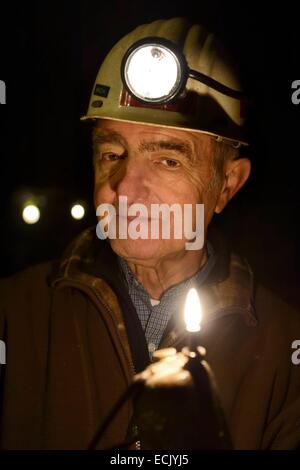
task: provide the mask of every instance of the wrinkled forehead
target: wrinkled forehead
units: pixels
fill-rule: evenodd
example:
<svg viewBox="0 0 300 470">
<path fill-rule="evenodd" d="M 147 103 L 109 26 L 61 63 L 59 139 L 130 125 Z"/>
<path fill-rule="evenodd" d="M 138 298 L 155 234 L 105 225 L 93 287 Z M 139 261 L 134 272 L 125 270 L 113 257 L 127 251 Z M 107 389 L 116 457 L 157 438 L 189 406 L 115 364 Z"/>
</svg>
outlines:
<svg viewBox="0 0 300 470">
<path fill-rule="evenodd" d="M 109 141 L 110 139 L 125 145 L 134 141 L 145 144 L 147 142 L 164 141 L 169 143 L 170 150 L 173 142 L 175 150 L 176 145 L 186 152 L 197 153 L 204 150 L 208 152 L 213 151 L 213 143 L 215 142 L 212 136 L 189 130 L 177 129 L 162 126 L 158 126 L 122 121 L 106 119 L 98 119 L 93 129 L 93 136 L 94 142 L 100 142 L 104 140 Z"/>
</svg>

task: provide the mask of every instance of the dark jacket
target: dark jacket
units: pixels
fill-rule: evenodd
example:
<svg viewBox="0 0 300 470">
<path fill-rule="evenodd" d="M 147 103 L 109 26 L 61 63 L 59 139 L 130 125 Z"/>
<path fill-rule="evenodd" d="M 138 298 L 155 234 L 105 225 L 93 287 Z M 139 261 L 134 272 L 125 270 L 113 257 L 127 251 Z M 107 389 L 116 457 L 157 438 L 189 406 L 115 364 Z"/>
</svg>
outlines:
<svg viewBox="0 0 300 470">
<path fill-rule="evenodd" d="M 124 281 L 117 268 L 117 259 L 107 242 L 98 240 L 93 227 L 80 235 L 70 247 L 59 262 L 45 263 L 28 269 L 0 283 L 0 338 L 5 340 L 7 347 L 7 364 L 1 367 L 1 449 L 83 449 L 87 447 L 100 423 L 130 383 L 135 372 L 143 369 L 149 361 L 145 339 L 137 315 L 128 295 Z M 238 256 L 229 253 L 220 246 L 215 247 L 219 258 L 211 274 L 199 290 L 204 314 L 201 342 L 207 351 L 207 359 L 215 374 L 224 410 L 236 449 L 290 449 L 300 445 L 300 367 L 292 364 L 292 342 L 300 337 L 300 315 L 262 286 L 255 286 L 251 270 Z M 113 421 L 99 444 L 99 448 L 106 448 L 122 441 L 125 437 L 132 412 L 132 405 L 128 402 Z M 180 305 L 167 326 L 160 347 L 173 345 L 179 349 L 188 341 L 182 319 L 183 306 Z"/>
</svg>

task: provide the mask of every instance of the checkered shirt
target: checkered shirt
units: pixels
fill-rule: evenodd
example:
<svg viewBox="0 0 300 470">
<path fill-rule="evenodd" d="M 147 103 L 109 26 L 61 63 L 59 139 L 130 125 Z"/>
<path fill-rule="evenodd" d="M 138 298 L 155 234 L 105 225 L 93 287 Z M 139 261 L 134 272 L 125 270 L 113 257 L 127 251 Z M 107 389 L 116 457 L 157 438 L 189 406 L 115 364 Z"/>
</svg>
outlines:
<svg viewBox="0 0 300 470">
<path fill-rule="evenodd" d="M 191 287 L 198 286 L 206 279 L 214 265 L 216 260 L 216 256 L 211 244 L 207 242 L 208 259 L 206 263 L 196 274 L 176 285 L 171 287 L 165 291 L 157 305 L 151 305 L 157 302 L 153 301 L 144 287 L 136 278 L 124 259 L 120 257 L 118 259 L 121 270 L 127 282 L 129 294 L 136 310 L 142 326 L 148 346 L 150 357 L 152 357 L 153 352 L 158 348 L 167 324 L 176 308 L 180 304 L 186 296 L 188 291 Z"/>
</svg>

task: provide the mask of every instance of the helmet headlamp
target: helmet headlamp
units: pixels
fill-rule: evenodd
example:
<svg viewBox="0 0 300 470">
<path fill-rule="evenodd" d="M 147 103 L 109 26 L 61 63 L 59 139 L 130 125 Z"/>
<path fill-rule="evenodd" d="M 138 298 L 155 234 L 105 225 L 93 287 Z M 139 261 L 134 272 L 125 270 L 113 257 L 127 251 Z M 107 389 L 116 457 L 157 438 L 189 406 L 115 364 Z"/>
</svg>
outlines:
<svg viewBox="0 0 300 470">
<path fill-rule="evenodd" d="M 145 103 L 151 103 L 160 105 L 173 101 L 182 94 L 185 89 L 188 78 L 194 79 L 230 97 L 238 99 L 242 98 L 241 92 L 232 89 L 204 74 L 198 71 L 189 68 L 185 57 L 177 45 L 166 39 L 157 37 L 149 37 L 138 41 L 131 46 L 124 55 L 121 65 L 121 75 L 123 83 L 127 91 L 138 100 Z"/>
</svg>

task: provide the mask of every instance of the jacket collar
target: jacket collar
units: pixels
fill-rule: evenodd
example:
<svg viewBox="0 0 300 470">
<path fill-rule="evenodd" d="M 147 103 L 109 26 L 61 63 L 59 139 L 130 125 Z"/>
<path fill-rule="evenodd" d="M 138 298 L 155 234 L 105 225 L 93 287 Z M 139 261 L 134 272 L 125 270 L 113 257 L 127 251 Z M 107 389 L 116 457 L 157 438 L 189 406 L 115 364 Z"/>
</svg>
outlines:
<svg viewBox="0 0 300 470">
<path fill-rule="evenodd" d="M 218 318 L 225 315 L 238 314 L 242 315 L 248 326 L 256 326 L 257 322 L 254 307 L 254 300 L 253 275 L 248 263 L 237 255 L 229 252 L 223 238 L 213 229 L 208 236 L 217 254 L 217 260 L 212 271 L 199 290 L 203 312 L 203 322 Z M 105 303 L 114 311 L 119 309 L 117 298 L 114 292 L 122 284 L 120 272 L 118 268 L 117 258 L 107 241 L 99 240 L 96 235 L 95 225 L 81 233 L 67 248 L 60 261 L 56 262 L 48 281 L 52 287 L 57 288 L 62 284 L 67 285 L 75 282 L 90 288 L 95 288 L 99 287 L 98 291 L 102 296 Z"/>
</svg>

